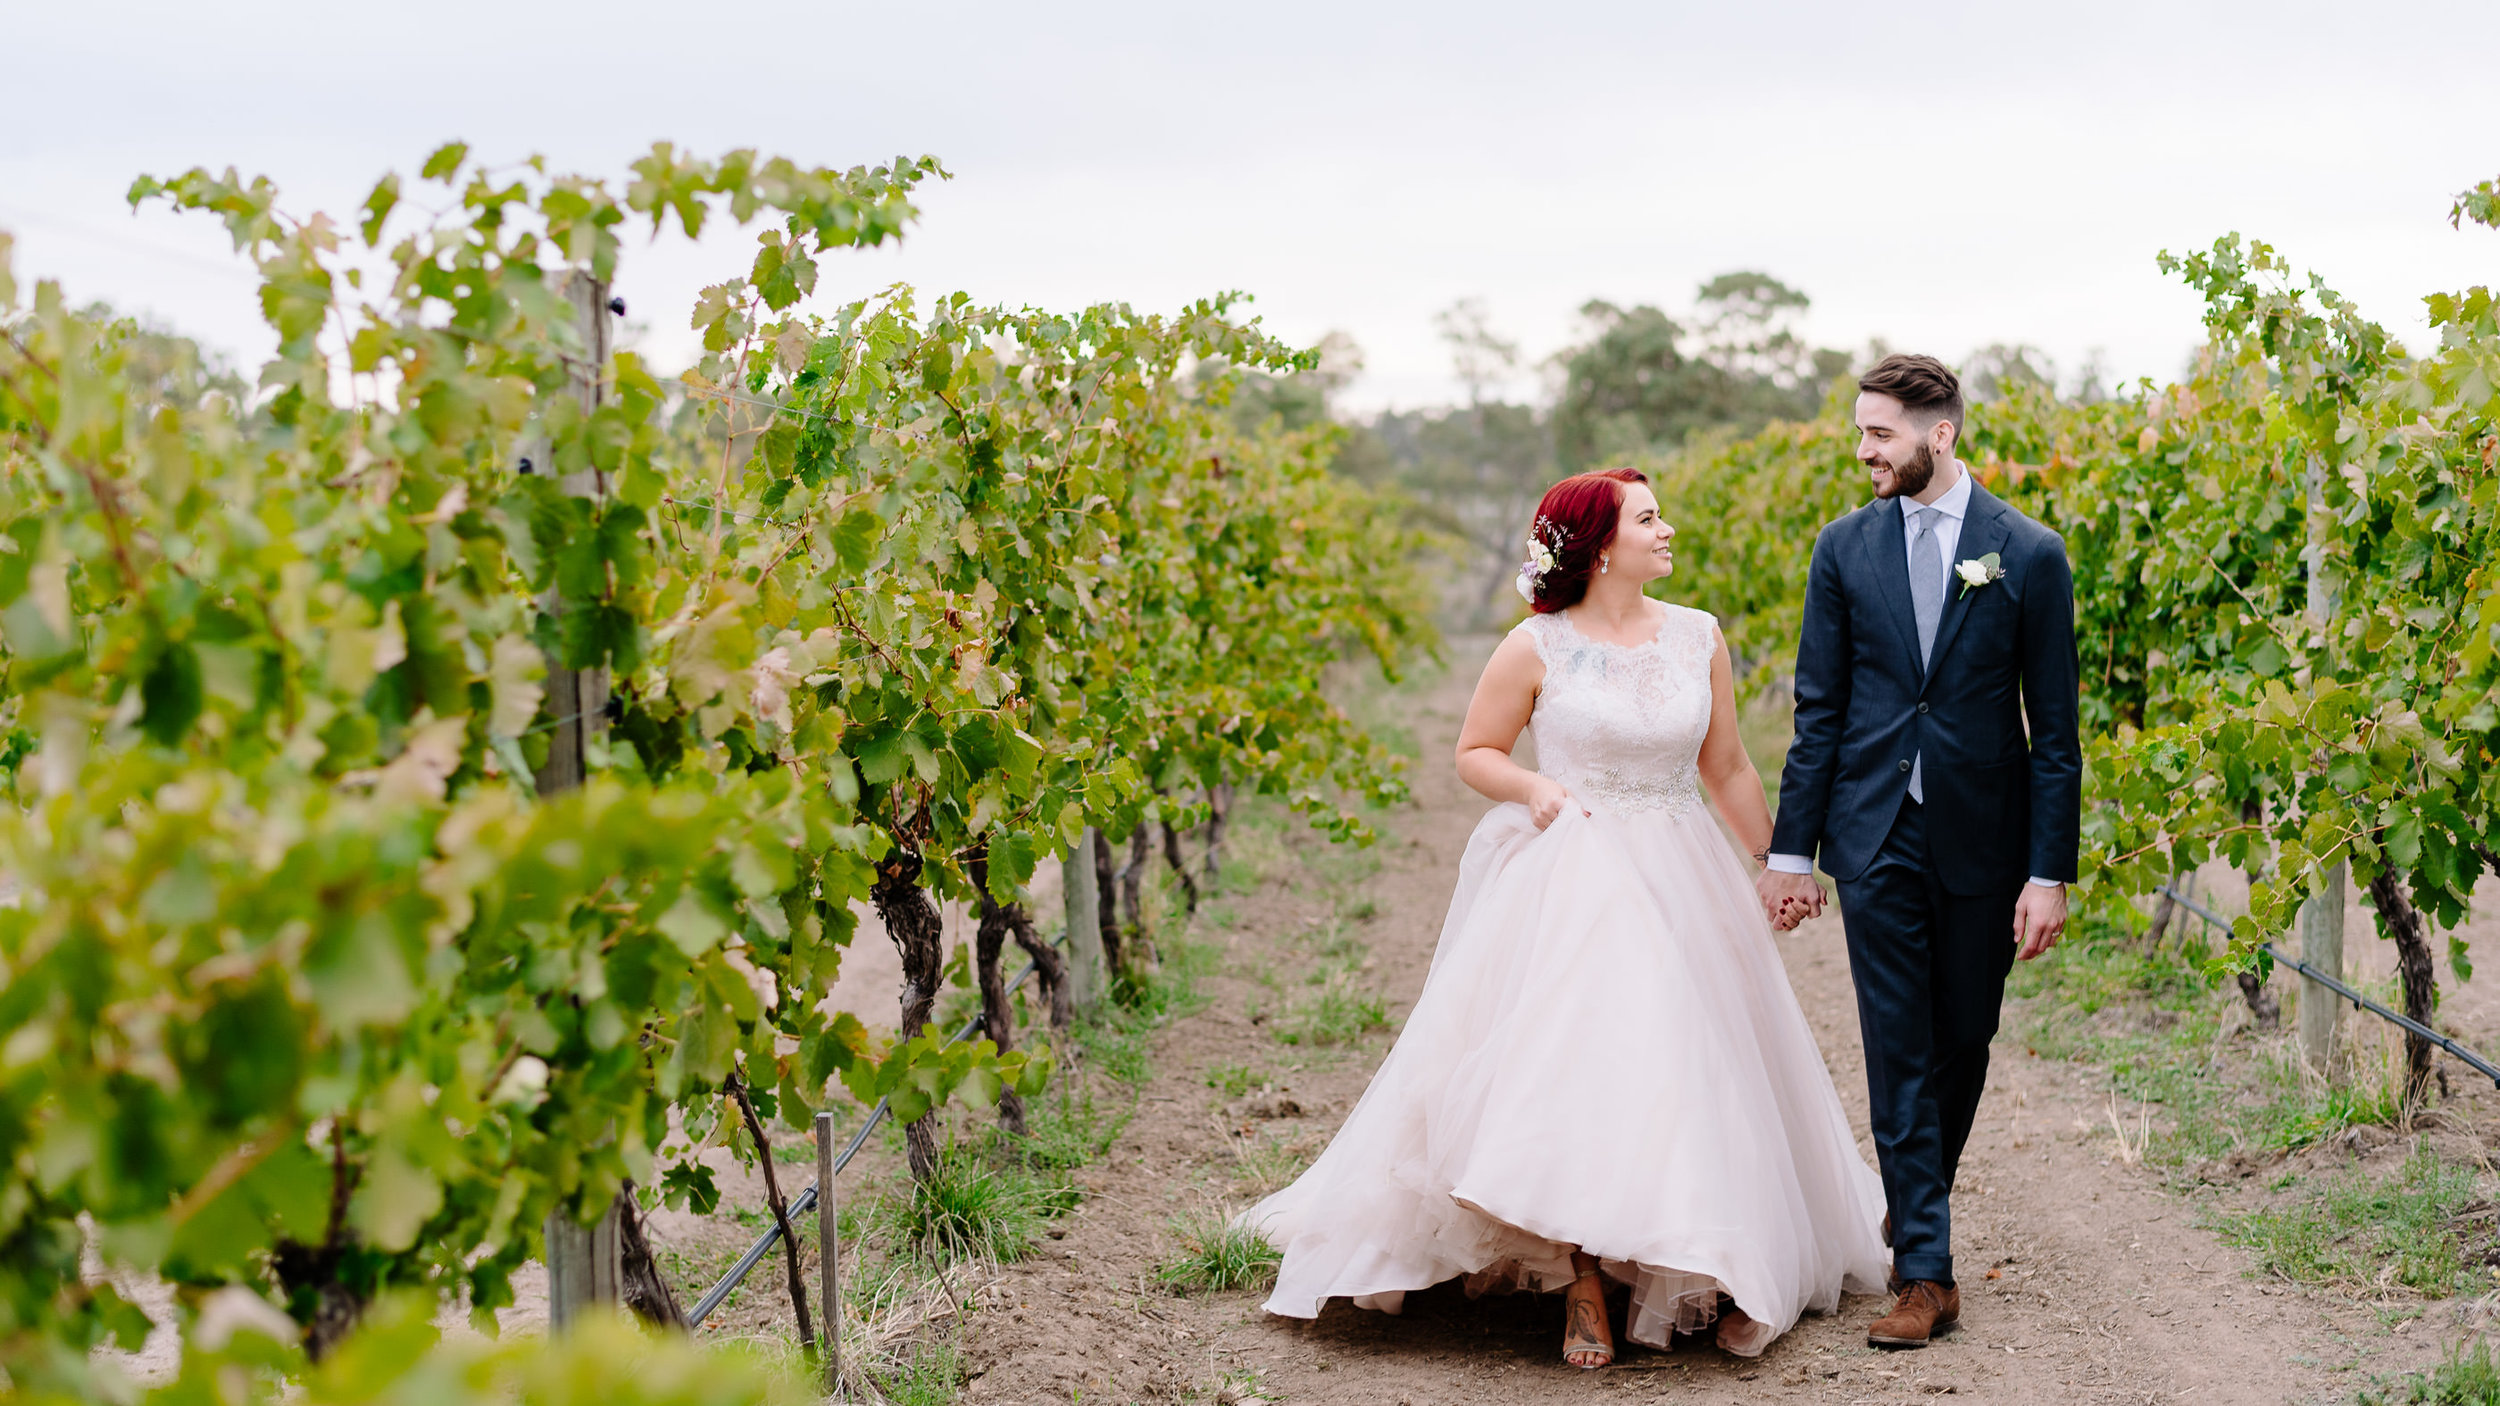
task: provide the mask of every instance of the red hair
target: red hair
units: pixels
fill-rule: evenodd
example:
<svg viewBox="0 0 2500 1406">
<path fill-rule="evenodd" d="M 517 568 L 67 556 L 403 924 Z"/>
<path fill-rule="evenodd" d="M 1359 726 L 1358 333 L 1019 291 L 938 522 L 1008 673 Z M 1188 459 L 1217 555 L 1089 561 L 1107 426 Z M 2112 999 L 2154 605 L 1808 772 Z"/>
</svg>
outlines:
<svg viewBox="0 0 2500 1406">
<path fill-rule="evenodd" d="M 1556 613 L 1583 600 L 1601 552 L 1614 538 L 1628 484 L 1649 482 L 1643 472 L 1628 467 L 1585 472 L 1563 479 L 1548 490 L 1539 505 L 1532 531 L 1558 529 L 1563 537 L 1558 547 L 1546 536 L 1547 545 L 1554 548 L 1556 564 L 1537 581 L 1530 607 L 1537 613 Z"/>
</svg>

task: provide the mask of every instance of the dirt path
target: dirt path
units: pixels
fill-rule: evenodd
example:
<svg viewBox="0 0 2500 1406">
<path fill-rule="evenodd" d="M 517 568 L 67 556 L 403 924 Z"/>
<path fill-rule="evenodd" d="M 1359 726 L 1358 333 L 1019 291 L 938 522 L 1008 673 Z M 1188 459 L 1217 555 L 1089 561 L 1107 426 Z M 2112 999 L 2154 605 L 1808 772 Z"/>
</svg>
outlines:
<svg viewBox="0 0 2500 1406">
<path fill-rule="evenodd" d="M 1991 1402 L 2348 1402 L 2364 1376 L 2435 1359 L 2437 1333 L 2391 1334 L 2364 1306 L 2249 1279 L 2246 1258 L 2196 1226 L 2197 1209 L 2118 1157 L 2102 1104 L 2101 1070 L 2037 1058 L 2004 1040 L 1956 1198 L 1957 1258 L 1965 1268 L 1965 1331 L 1922 1352 L 1877 1355 L 1862 1336 L 1880 1302 L 1853 1297 L 1836 1316 L 1806 1320 L 1758 1360 L 1736 1359 L 1698 1342 L 1664 1354 L 1631 1349 L 1613 1371 L 1582 1375 L 1558 1363 L 1559 1300 L 1528 1295 L 1469 1301 L 1451 1285 L 1415 1296 L 1396 1320 L 1336 1303 L 1313 1325 L 1265 1316 L 1251 1292 L 1178 1296 L 1155 1281 L 1177 1215 L 1242 1206 L 1258 1188 L 1262 1149 L 1317 1147 L 1349 1109 L 1389 1042 L 1380 1034 L 1342 1052 L 1297 1052 L 1250 1018 L 1277 995 L 1257 979 L 1308 961 L 1309 935 L 1352 914 L 1377 913 L 1346 926 L 1370 947 L 1366 978 L 1402 1015 L 1423 982 L 1465 837 L 1486 808 L 1439 764 L 1454 736 L 1469 679 L 1456 676 L 1431 690 L 1406 718 L 1421 746 L 1416 809 L 1395 817 L 1376 872 L 1347 883 L 1277 880 L 1235 901 L 1209 1008 L 1165 1032 L 1137 1115 L 1108 1157 L 1082 1174 L 1088 1199 L 1037 1258 L 1007 1269 L 972 1324 L 966 1401 L 992 1403 L 1278 1399 L 1299 1403 L 1630 1401 L 1900 1401 L 1950 1394 Z M 1866 1145 L 1860 1046 L 1836 916 L 1780 940 L 1789 973 Z M 1267 1070 L 1276 1086 L 1231 1100 L 1208 1086 L 1212 1068 Z"/>
</svg>

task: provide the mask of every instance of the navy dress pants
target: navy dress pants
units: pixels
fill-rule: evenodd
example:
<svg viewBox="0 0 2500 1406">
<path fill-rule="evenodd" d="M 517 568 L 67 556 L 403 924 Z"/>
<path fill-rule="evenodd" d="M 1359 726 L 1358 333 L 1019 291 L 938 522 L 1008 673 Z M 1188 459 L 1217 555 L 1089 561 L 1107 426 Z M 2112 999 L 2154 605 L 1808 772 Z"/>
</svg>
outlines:
<svg viewBox="0 0 2500 1406">
<path fill-rule="evenodd" d="M 1982 1095 L 2005 984 L 2016 950 L 2011 920 L 2020 885 L 1974 897 L 1949 894 L 1937 878 L 1923 806 L 1907 797 L 1879 854 L 1862 876 L 1837 885 L 1856 992 L 1866 1059 L 1872 1130 L 1889 1209 L 1896 1271 L 1901 1279 L 1953 1284 L 1949 1195 Z"/>
</svg>

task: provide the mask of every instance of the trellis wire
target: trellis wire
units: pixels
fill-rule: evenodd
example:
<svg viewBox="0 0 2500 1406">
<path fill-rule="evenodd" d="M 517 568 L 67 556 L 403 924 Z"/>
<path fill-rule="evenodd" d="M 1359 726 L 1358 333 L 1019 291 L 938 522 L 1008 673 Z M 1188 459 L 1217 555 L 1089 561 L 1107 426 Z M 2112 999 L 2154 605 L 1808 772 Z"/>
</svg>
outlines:
<svg viewBox="0 0 2500 1406">
<path fill-rule="evenodd" d="M 780 1224 L 774 1223 L 741 1257 L 687 1314 L 689 1330 L 696 1328 L 712 1313 L 780 1241 Z M 864 1122 L 833 1162 L 833 1171 L 837 1176 L 860 1150 L 868 1138 L 889 1114 L 889 1100 L 880 1099 Z M 788 1203 L 785 1215 L 793 1220 L 818 1206 L 820 1184 L 812 1182 Z M 947 1048 L 966 1039 L 985 1027 L 985 1015 L 976 1014 L 946 1042 Z M 1029 960 L 1008 985 L 1007 994 L 1012 996 L 1037 969 L 1039 964 Z M 827 1323 L 838 1322 L 828 1306 Z M 1064 935 L 1053 940 L 1054 947 L 1064 942 Z M 759 1149 L 760 1155 L 771 1155 L 768 1149 Z"/>
<path fill-rule="evenodd" d="M 2500 1069 L 2442 1034 L 2367 997 L 2337 979 L 2292 956 L 2269 942 L 2259 946 L 2275 960 L 2351 1002 L 2355 1008 L 2367 1010 L 2434 1044 L 2500 1086 Z M 2158 891 L 2173 902 L 2228 934 L 2232 924 L 2165 884 Z"/>
</svg>

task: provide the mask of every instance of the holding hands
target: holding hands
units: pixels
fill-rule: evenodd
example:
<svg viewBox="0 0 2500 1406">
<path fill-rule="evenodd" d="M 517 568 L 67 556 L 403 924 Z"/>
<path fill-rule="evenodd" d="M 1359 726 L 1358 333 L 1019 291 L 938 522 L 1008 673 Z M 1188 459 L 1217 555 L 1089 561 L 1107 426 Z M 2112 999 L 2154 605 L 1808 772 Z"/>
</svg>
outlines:
<svg viewBox="0 0 2500 1406">
<path fill-rule="evenodd" d="M 1768 922 L 1776 931 L 1790 931 L 1807 919 L 1820 916 L 1827 901 L 1827 894 L 1813 875 L 1790 873 L 1766 868 L 1757 878 L 1756 888 Z"/>
</svg>

